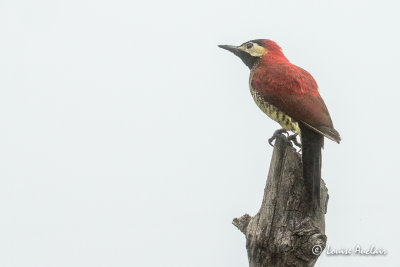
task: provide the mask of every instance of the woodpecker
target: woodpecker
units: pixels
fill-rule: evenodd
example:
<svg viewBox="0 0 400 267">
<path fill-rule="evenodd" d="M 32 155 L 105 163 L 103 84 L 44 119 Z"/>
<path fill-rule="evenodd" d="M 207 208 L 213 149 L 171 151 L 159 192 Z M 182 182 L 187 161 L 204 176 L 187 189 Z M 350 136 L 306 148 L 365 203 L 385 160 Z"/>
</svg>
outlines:
<svg viewBox="0 0 400 267">
<path fill-rule="evenodd" d="M 240 58 L 250 69 L 249 85 L 251 94 L 258 107 L 269 117 L 280 124 L 283 129 L 275 132 L 274 137 L 277 132 L 292 131 L 300 135 L 301 143 L 303 175 L 306 191 L 310 201 L 316 202 L 319 207 L 320 199 L 321 157 L 321 150 L 324 144 L 324 136 L 338 143 L 341 139 L 340 135 L 334 127 L 327 108 L 319 93 L 317 84 L 313 77 L 305 70 L 293 64 L 287 59 L 279 45 L 272 40 L 264 39 L 259 39 L 246 42 L 239 46 L 225 45 L 219 45 L 219 47 L 228 50 Z"/>
</svg>

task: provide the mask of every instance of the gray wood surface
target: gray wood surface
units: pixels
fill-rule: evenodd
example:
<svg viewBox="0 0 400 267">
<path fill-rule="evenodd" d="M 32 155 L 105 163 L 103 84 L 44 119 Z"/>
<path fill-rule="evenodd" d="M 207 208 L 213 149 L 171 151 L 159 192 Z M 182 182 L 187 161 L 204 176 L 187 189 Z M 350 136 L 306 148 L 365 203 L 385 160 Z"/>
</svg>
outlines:
<svg viewBox="0 0 400 267">
<path fill-rule="evenodd" d="M 325 215 L 327 210 L 328 194 L 324 181 L 321 179 L 321 206 L 316 209 L 311 203 L 306 201 L 306 194 L 302 174 L 301 156 L 291 145 L 285 136 L 281 135 L 276 140 L 261 208 L 257 214 L 252 217 L 247 214 L 233 220 L 233 224 L 245 235 L 249 262 L 249 267 L 286 266 L 314 266 L 320 254 L 325 247 L 327 238 L 325 234 Z"/>
</svg>

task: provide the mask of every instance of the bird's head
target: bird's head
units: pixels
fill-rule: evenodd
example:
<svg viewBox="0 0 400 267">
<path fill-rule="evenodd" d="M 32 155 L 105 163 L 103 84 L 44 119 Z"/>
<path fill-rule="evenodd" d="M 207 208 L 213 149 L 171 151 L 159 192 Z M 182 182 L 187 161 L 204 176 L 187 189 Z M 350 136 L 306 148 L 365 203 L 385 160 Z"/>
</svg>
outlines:
<svg viewBox="0 0 400 267">
<path fill-rule="evenodd" d="M 266 63 L 270 63 L 289 62 L 283 53 L 280 47 L 274 41 L 266 39 L 259 39 L 255 40 L 252 40 L 244 43 L 239 46 L 227 45 L 219 45 L 219 47 L 227 50 L 233 53 L 237 56 L 251 69 L 255 66 L 262 62 Z"/>
</svg>

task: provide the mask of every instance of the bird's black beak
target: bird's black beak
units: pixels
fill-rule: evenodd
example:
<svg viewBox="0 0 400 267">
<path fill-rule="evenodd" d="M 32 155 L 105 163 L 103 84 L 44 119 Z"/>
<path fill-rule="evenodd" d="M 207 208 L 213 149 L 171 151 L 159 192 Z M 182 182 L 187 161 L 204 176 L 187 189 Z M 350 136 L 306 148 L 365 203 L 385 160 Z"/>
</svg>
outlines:
<svg viewBox="0 0 400 267">
<path fill-rule="evenodd" d="M 237 46 L 229 45 L 219 45 L 217 46 L 223 49 L 227 50 L 233 53 L 238 56 L 239 56 L 240 52 L 239 48 Z"/>
<path fill-rule="evenodd" d="M 229 45 L 217 45 L 221 48 L 227 50 L 231 52 L 240 58 L 241 58 L 244 63 L 251 69 L 260 59 L 260 57 L 254 57 L 252 56 L 248 53 L 244 51 L 237 46 Z"/>
</svg>

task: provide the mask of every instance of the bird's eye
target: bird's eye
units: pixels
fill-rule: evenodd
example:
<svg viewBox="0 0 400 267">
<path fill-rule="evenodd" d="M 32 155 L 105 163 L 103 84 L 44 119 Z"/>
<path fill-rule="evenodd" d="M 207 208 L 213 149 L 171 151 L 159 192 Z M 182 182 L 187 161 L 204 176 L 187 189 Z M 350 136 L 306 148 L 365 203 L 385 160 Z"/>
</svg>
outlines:
<svg viewBox="0 0 400 267">
<path fill-rule="evenodd" d="M 248 43 L 246 46 L 247 49 L 251 49 L 253 47 L 253 43 Z"/>
</svg>

